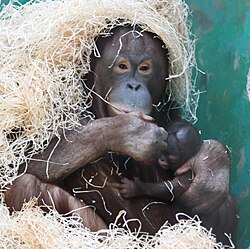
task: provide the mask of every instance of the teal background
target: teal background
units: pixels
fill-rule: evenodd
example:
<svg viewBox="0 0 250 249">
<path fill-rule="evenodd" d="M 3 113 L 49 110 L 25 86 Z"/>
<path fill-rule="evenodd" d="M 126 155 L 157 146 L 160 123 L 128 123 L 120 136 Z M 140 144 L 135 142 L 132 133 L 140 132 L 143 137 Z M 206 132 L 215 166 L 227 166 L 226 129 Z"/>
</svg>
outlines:
<svg viewBox="0 0 250 249">
<path fill-rule="evenodd" d="M 250 103 L 248 100 L 246 91 L 247 75 L 250 65 L 250 0 L 186 0 L 192 12 L 191 18 L 193 22 L 192 30 L 197 39 L 196 47 L 196 57 L 199 68 L 206 73 L 205 75 L 200 73 L 197 82 L 197 89 L 206 92 L 201 94 L 198 111 L 198 120 L 197 125 L 202 132 L 203 138 L 216 139 L 227 145 L 231 150 L 232 157 L 231 174 L 231 191 L 236 197 L 238 201 L 240 209 L 240 220 L 237 239 L 237 248 L 241 249 L 250 248 L 250 138 Z M 0 4 L 8 3 L 8 0 L 0 0 Z M 20 0 L 21 4 L 27 2 L 27 0 Z"/>
<path fill-rule="evenodd" d="M 250 189 L 250 103 L 247 97 L 246 87 L 248 71 L 250 67 L 250 0 L 185 0 L 192 12 L 193 25 L 192 30 L 197 39 L 196 46 L 196 57 L 199 68 L 207 74 L 204 75 L 200 73 L 197 82 L 197 88 L 201 91 L 207 91 L 201 94 L 198 111 L 198 120 L 197 125 L 202 132 L 203 138 L 212 138 L 218 140 L 227 145 L 231 150 L 232 159 L 231 172 L 231 191 L 237 198 L 240 208 L 240 221 L 238 230 L 237 243 L 236 248 L 250 248 L 250 197 L 249 193 Z"/>
</svg>

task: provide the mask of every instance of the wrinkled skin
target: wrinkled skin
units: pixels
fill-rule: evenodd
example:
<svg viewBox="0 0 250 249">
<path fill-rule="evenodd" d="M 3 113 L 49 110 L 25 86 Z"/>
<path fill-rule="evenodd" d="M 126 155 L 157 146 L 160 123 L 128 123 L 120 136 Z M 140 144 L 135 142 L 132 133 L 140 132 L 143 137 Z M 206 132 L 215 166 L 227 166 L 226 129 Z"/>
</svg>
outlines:
<svg viewBox="0 0 250 249">
<path fill-rule="evenodd" d="M 55 138 L 44 152 L 34 158 L 43 160 L 30 161 L 25 173 L 9 187 L 5 194 L 7 205 L 17 210 L 21 208 L 23 202 L 37 196 L 40 204 L 42 200 L 48 205 L 52 205 L 48 195 L 48 190 L 59 213 L 67 213 L 82 203 L 83 207 L 87 204 L 95 207 L 96 212 L 88 209 L 88 214 L 84 213 L 84 209 L 78 213 L 83 223 L 94 231 L 107 227 L 110 223 L 115 221 L 117 215 L 122 209 L 127 212 L 126 219 L 138 218 L 142 224 L 142 230 L 154 234 L 167 219 L 171 223 L 176 222 L 175 217 L 176 212 L 183 211 L 177 204 L 159 202 L 158 198 L 146 197 L 139 197 L 132 199 L 123 198 L 120 194 L 120 187 L 122 176 L 132 180 L 136 176 L 144 182 L 160 182 L 174 179 L 171 172 L 165 172 L 157 163 L 166 154 L 167 146 L 167 133 L 164 129 L 168 122 L 168 118 L 174 119 L 178 116 L 178 112 L 171 108 L 173 102 L 169 102 L 158 110 L 154 107 L 169 97 L 165 96 L 169 66 L 166 49 L 164 49 L 161 41 L 152 34 L 145 32 L 140 36 L 137 30 L 132 32 L 131 27 L 126 28 L 122 27 L 114 29 L 114 35 L 106 38 L 98 38 L 97 45 L 101 58 L 92 57 L 91 66 L 93 73 L 88 75 L 86 87 L 93 89 L 98 95 L 93 94 L 93 103 L 91 110 L 95 115 L 96 119 L 90 122 L 78 130 L 69 131 L 59 142 Z M 214 183 L 213 192 L 220 188 L 216 202 L 209 194 L 211 190 L 205 183 L 199 182 L 200 186 L 194 185 L 194 191 L 201 195 L 204 191 L 208 192 L 208 199 L 197 202 L 197 206 L 205 206 L 211 210 L 217 207 L 218 200 L 225 195 L 228 187 L 222 190 L 218 182 Z M 129 224 L 131 229 L 139 229 L 139 223 L 132 220 Z M 195 165 L 195 171 L 198 175 L 201 170 L 199 165 Z M 209 178 L 211 174 L 207 172 L 203 179 Z M 124 224 L 123 220 L 119 219 L 120 226 Z M 116 152 L 111 155 L 109 151 Z M 21 166 L 20 173 L 24 170 Z M 153 117 L 154 123 L 149 117 Z"/>
<path fill-rule="evenodd" d="M 230 245 L 230 243 L 224 233 L 231 234 L 234 241 L 238 222 L 238 210 L 236 202 L 229 193 L 229 178 L 230 156 L 226 148 L 218 142 L 213 140 L 209 140 L 202 144 L 199 133 L 194 126 L 185 121 L 176 121 L 167 127 L 168 137 L 167 141 L 168 147 L 166 154 L 164 156 L 164 161 L 161 157 L 159 163 L 165 170 L 174 170 L 176 177 L 171 181 L 152 183 L 148 183 L 141 181 L 137 176 L 133 181 L 126 178 L 121 179 L 120 192 L 124 198 L 131 198 L 147 196 L 157 198 L 165 201 L 174 201 L 188 214 L 192 216 L 198 214 L 202 221 L 204 226 L 209 229 L 212 227 L 213 231 L 216 235 L 218 240 Z M 206 200 L 209 197 L 214 199 L 214 205 L 211 206 Z"/>
</svg>

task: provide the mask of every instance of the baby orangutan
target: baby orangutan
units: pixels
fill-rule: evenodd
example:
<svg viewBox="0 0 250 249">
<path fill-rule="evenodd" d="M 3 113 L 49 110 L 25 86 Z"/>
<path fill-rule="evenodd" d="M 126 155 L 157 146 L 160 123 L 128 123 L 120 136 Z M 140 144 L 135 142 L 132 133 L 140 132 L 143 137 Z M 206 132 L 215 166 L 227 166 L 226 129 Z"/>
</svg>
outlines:
<svg viewBox="0 0 250 249">
<path fill-rule="evenodd" d="M 180 212 L 183 212 L 191 216 L 198 215 L 202 221 L 202 225 L 209 229 L 212 227 L 217 239 L 225 244 L 230 244 L 229 240 L 223 233 L 230 234 L 234 240 L 236 234 L 238 219 L 238 209 L 235 201 L 230 194 L 227 186 L 229 186 L 229 178 L 230 156 L 225 146 L 214 140 L 207 140 L 202 143 L 198 130 L 191 124 L 184 120 L 172 122 L 167 128 L 168 136 L 167 142 L 168 146 L 166 154 L 159 159 L 159 165 L 167 171 L 173 171 L 174 178 L 171 180 L 153 183 L 143 182 L 138 178 L 131 180 L 124 178 L 121 180 L 120 193 L 124 198 L 128 198 L 142 196 L 147 196 L 154 197 L 165 202 L 169 201 L 177 203 L 180 208 Z M 211 193 L 216 200 L 217 205 L 209 208 L 204 201 Z M 227 187 L 226 194 L 221 198 L 219 191 Z M 203 169 L 197 173 L 198 164 Z M 220 187 L 216 183 L 220 182 Z M 200 186 L 199 191 L 196 190 Z"/>
<path fill-rule="evenodd" d="M 184 120 L 176 121 L 170 124 L 166 129 L 168 133 L 167 144 L 168 144 L 166 154 L 159 159 L 159 164 L 163 169 L 171 171 L 174 173 L 178 173 L 175 171 L 182 166 L 186 162 L 199 151 L 202 143 L 200 137 L 200 135 L 196 128 L 190 123 Z M 176 190 L 180 188 L 180 184 L 177 185 L 173 193 L 170 189 L 171 186 L 174 187 L 170 181 L 166 182 L 150 183 L 146 183 L 142 182 L 139 178 L 136 178 L 132 181 L 126 178 L 122 178 L 121 190 L 120 194 L 124 197 L 127 198 L 145 195 L 147 196 L 156 197 L 167 201 L 172 200 L 173 195 L 182 194 L 181 191 L 185 191 L 183 187 L 178 191 Z M 182 173 L 184 173 L 191 169 L 186 166 L 185 165 L 185 171 L 182 167 Z"/>
</svg>

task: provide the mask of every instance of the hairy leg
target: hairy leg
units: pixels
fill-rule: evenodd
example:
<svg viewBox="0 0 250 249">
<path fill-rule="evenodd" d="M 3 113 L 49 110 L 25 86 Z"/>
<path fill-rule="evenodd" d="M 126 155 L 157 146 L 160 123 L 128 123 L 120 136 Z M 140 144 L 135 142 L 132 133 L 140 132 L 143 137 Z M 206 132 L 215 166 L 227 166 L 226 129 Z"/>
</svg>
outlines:
<svg viewBox="0 0 250 249">
<path fill-rule="evenodd" d="M 98 230 L 107 228 L 107 227 L 103 220 L 94 212 L 92 208 L 87 206 L 87 205 L 71 195 L 60 187 L 54 185 L 41 182 L 38 178 L 30 174 L 24 174 L 15 180 L 12 185 L 9 185 L 8 189 L 4 192 L 5 196 L 5 200 L 8 207 L 10 207 L 11 211 L 15 210 L 18 211 L 22 209 L 23 203 L 35 197 L 38 199 L 38 205 L 45 205 L 49 207 L 54 207 L 59 213 L 63 214 L 67 214 L 80 217 L 82 219 L 82 223 L 93 231 L 98 231 Z"/>
</svg>

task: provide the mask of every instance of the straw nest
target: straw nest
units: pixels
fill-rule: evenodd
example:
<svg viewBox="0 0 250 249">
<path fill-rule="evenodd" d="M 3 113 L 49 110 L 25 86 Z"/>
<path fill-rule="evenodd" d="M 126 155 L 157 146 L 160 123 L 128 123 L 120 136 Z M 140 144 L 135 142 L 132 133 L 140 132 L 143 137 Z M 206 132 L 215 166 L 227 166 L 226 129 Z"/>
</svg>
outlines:
<svg viewBox="0 0 250 249">
<path fill-rule="evenodd" d="M 127 24 L 140 26 L 144 30 L 153 32 L 161 38 L 168 49 L 171 66 L 169 92 L 171 97 L 183 107 L 184 115 L 191 120 L 196 120 L 196 111 L 199 95 L 195 91 L 194 86 L 195 80 L 191 78 L 192 71 L 196 66 L 194 55 L 194 45 L 187 20 L 189 11 L 187 5 L 182 0 L 131 0 L 127 1 L 115 0 L 46 0 L 42 1 L 32 1 L 22 6 L 10 3 L 1 10 L 0 15 L 0 167 L 0 185 L 1 189 L 17 176 L 18 166 L 29 159 L 33 155 L 47 147 L 53 136 L 60 136 L 61 132 L 79 126 L 79 121 L 84 118 L 94 118 L 88 109 L 91 105 L 91 93 L 85 90 L 80 80 L 90 69 L 90 56 L 92 52 L 98 56 L 98 51 L 95 45 L 95 38 L 100 35 L 109 34 L 111 29 L 117 26 Z M 101 238 L 81 226 L 79 222 L 62 216 L 53 211 L 46 215 L 32 204 L 27 204 L 22 211 L 9 215 L 3 199 L 0 194 L 0 243 L 5 248 L 158 248 L 222 248 L 221 244 L 216 246 L 214 236 L 203 228 L 197 220 L 180 221 L 177 225 L 171 227 L 167 225 L 153 238 L 147 235 L 140 237 L 127 231 L 112 228 L 107 231 L 107 236 Z"/>
<path fill-rule="evenodd" d="M 109 229 L 101 231 L 99 233 L 92 233 L 81 225 L 79 221 L 64 217 L 60 215 L 53 210 L 50 213 L 44 214 L 41 209 L 34 206 L 34 200 L 24 206 L 23 210 L 14 214 L 10 217 L 6 207 L 0 207 L 0 242 L 1 248 L 26 248 L 47 249 L 55 248 L 59 249 L 72 248 L 78 248 L 91 249 L 95 248 L 110 249 L 140 248 L 149 249 L 181 249 L 185 248 L 196 249 L 217 249 L 224 248 L 221 243 L 217 243 L 213 234 L 202 227 L 200 220 L 196 217 L 192 219 L 190 218 L 186 220 L 179 217 L 179 223 L 173 226 L 166 223 L 154 237 L 147 234 L 140 236 L 136 233 L 132 233 L 126 229 L 117 228 L 114 223 Z"/>
</svg>

